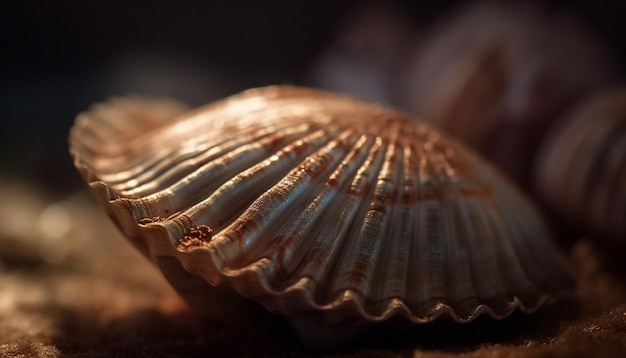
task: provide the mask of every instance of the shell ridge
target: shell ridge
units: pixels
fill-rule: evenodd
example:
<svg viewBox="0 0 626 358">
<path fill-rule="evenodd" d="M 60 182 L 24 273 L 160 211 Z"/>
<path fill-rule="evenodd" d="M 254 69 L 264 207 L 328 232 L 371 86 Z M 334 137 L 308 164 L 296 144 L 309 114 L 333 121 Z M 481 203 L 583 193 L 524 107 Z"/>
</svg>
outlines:
<svg viewBox="0 0 626 358">
<path fill-rule="evenodd" d="M 536 257 L 535 262 L 542 265 L 544 272 L 538 279 L 542 288 L 555 291 L 565 287 L 570 290 L 573 288 L 573 280 L 568 276 L 567 272 L 571 272 L 571 268 L 566 263 L 566 259 L 557 248 L 555 243 L 548 240 L 532 240 L 528 239 L 523 243 L 524 247 L 528 252 L 532 252 Z M 538 234 L 543 237 L 550 237 L 550 230 L 546 223 L 543 222 L 543 218 L 538 216 L 531 206 L 530 202 L 523 197 L 518 193 L 514 193 L 516 199 L 519 203 L 520 212 L 530 218 L 535 218 L 525 223 L 519 223 L 526 230 L 526 237 L 531 238 L 533 234 Z M 550 252 L 550 258 L 542 253 Z"/>
<path fill-rule="evenodd" d="M 539 149 L 538 160 L 535 167 L 534 185 L 550 212 L 561 221 L 574 223 L 576 228 L 606 241 L 620 243 L 626 235 L 626 199 L 626 186 L 626 122 L 625 109 L 626 89 L 622 86 L 607 88 L 589 97 L 562 116 L 545 137 Z"/>
<path fill-rule="evenodd" d="M 593 182 L 592 174 L 597 172 L 602 160 L 605 156 L 598 154 L 587 154 L 593 151 L 598 151 L 605 147 L 602 143 L 611 143 L 609 137 L 618 133 L 615 129 L 608 126 L 596 126 L 589 130 L 579 131 L 579 138 L 575 138 L 573 134 L 568 141 L 572 141 L 582 143 L 574 151 L 574 156 L 578 159 L 575 161 L 562 161 L 570 165 L 566 166 L 568 180 L 563 183 L 559 183 L 559 185 L 564 185 L 572 196 L 571 199 L 568 197 L 564 197 L 565 204 L 574 207 L 576 199 L 572 198 L 578 197 L 582 193 L 581 201 L 585 207 L 589 207 L 592 215 L 594 206 L 590 206 L 589 200 L 592 196 L 592 191 L 587 191 L 583 189 L 587 187 L 594 188 L 589 184 Z M 587 175 L 576 175 L 576 171 L 581 167 L 588 167 Z M 563 143 L 567 146 L 572 145 L 569 143 Z M 602 183 L 598 183 L 594 185 L 599 185 Z"/>
<path fill-rule="evenodd" d="M 168 220 L 174 222 L 172 228 L 174 237 L 182 238 L 186 232 L 194 226 L 206 225 L 218 231 L 231 222 L 228 218 L 247 207 L 254 196 L 272 185 L 289 170 L 292 165 L 328 141 L 329 133 L 324 130 L 318 130 L 301 139 L 299 139 L 283 148 L 268 158 L 249 168 L 237 174 L 218 187 L 212 194 L 185 210 L 177 213 Z M 194 218 L 188 222 L 186 218 Z M 163 222 L 163 225 L 168 225 L 168 222 Z M 182 231 L 175 228 L 185 228 Z"/>
<path fill-rule="evenodd" d="M 538 286 L 542 288 L 554 276 L 552 275 L 554 266 L 551 257 L 549 261 L 544 260 L 540 252 L 553 251 L 551 247 L 547 245 L 547 242 L 540 242 L 530 243 L 529 240 L 512 240 L 516 253 L 524 263 L 522 264 L 529 278 Z M 508 217 L 508 221 L 513 229 L 517 231 L 517 236 L 529 238 L 533 231 L 542 234 L 542 228 L 536 225 L 536 222 L 540 222 L 539 218 L 533 218 L 536 220 L 527 220 L 521 221 L 521 215 L 516 215 L 504 207 L 501 212 Z M 519 197 L 512 192 L 506 194 L 508 205 L 512 204 L 518 210 L 527 214 L 533 215 L 527 212 L 525 202 L 521 201 Z M 500 207 L 505 206 L 502 203 Z"/>
<path fill-rule="evenodd" d="M 285 218 L 289 219 L 297 212 L 303 200 L 311 196 L 320 181 L 326 178 L 339 163 L 342 158 L 349 153 L 349 148 L 358 138 L 358 134 L 352 130 L 346 130 L 338 136 L 338 138 L 329 142 L 323 147 L 312 153 L 274 185 L 268 189 L 243 212 L 238 219 L 220 233 L 216 239 L 223 238 L 231 244 L 237 243 L 237 256 L 247 257 L 254 254 L 254 250 L 261 250 L 260 255 L 267 255 L 266 246 L 267 241 L 278 231 L 277 225 Z M 234 268 L 240 268 L 242 264 L 235 264 Z M 261 241 L 260 237 L 266 238 Z"/>
<path fill-rule="evenodd" d="M 284 277 L 293 277 L 295 273 L 295 265 L 300 262 L 308 247 L 309 242 L 300 239 L 306 233 L 318 236 L 324 220 L 320 219 L 327 213 L 335 212 L 337 204 L 344 200 L 332 201 L 347 190 L 347 185 L 352 181 L 358 169 L 368 156 L 368 151 L 374 144 L 373 138 L 366 136 L 361 136 L 351 151 L 322 185 L 317 196 L 311 200 L 301 214 L 293 218 L 268 247 L 280 247 L 275 253 L 273 261 L 277 264 Z"/>
<path fill-rule="evenodd" d="M 439 243 L 441 228 L 439 223 L 440 209 L 437 200 L 437 193 L 441 191 L 440 184 L 433 175 L 433 164 L 429 157 L 429 151 L 432 146 L 431 139 L 425 138 L 416 149 L 419 162 L 417 177 L 417 198 L 416 205 L 419 219 L 415 222 L 417 237 L 414 239 L 416 243 L 414 250 L 415 254 L 414 258 L 416 265 L 414 269 L 418 274 L 413 299 L 416 311 L 420 314 L 427 315 L 434 310 L 428 302 L 438 302 L 444 298 L 445 279 L 443 267 L 443 253 Z"/>
<path fill-rule="evenodd" d="M 429 157 L 435 170 L 434 177 L 440 187 L 449 189 L 441 192 L 441 203 L 439 207 L 439 222 L 440 234 L 443 239 L 441 252 L 444 278 L 444 293 L 451 305 L 454 305 L 459 315 L 467 314 L 476 304 L 476 295 L 472 286 L 468 256 L 464 246 L 465 237 L 458 226 L 458 205 L 456 196 L 460 194 L 459 186 L 459 180 L 453 167 L 442 151 L 431 151 Z M 433 146 L 437 147 L 440 145 L 435 142 Z"/>
<path fill-rule="evenodd" d="M 363 165 L 358 168 L 346 189 L 342 194 L 343 200 L 334 202 L 332 206 L 326 210 L 318 220 L 325 223 L 325 219 L 331 215 L 338 218 L 322 225 L 319 229 L 318 234 L 309 244 L 302 256 L 302 260 L 295 265 L 291 276 L 308 277 L 312 291 L 311 296 L 318 300 L 324 299 L 328 292 L 316 289 L 317 283 L 326 280 L 335 275 L 337 261 L 336 257 L 345 244 L 348 230 L 351 222 L 359 209 L 358 201 L 360 197 L 366 194 L 368 190 L 367 178 L 371 170 L 372 165 L 381 160 L 381 155 L 383 151 L 383 143 L 378 137 L 374 142 Z M 320 274 L 318 267 L 327 267 L 327 273 Z"/>
<path fill-rule="evenodd" d="M 217 182 L 224 182 L 210 176 L 216 171 L 226 174 L 232 171 L 236 172 L 251 166 L 255 163 L 275 153 L 277 147 L 284 143 L 292 142 L 313 131 L 306 124 L 276 132 L 269 136 L 262 136 L 256 140 L 247 138 L 243 135 L 237 137 L 245 140 L 237 141 L 239 145 L 233 148 L 226 148 L 214 147 L 214 151 L 207 151 L 208 158 L 193 158 L 179 166 L 171 168 L 147 185 L 136 187 L 124 193 L 131 196 L 154 193 L 154 194 L 168 187 L 173 196 L 182 190 L 176 188 L 182 186 L 186 191 L 202 193 L 200 189 L 187 189 L 191 181 L 199 185 L 206 181 L 213 185 Z"/>
<path fill-rule="evenodd" d="M 104 160 L 109 164 L 105 167 L 99 167 L 103 172 L 114 171 L 120 168 L 115 168 L 116 164 L 126 165 L 132 162 L 128 156 L 130 147 L 147 145 L 145 139 L 157 130 L 165 125 L 169 120 L 178 116 L 185 111 L 181 104 L 170 101 L 143 99 L 128 99 L 118 98 L 105 103 L 96 104 L 87 112 L 81 114 L 80 128 L 82 133 L 87 134 L 91 140 L 87 143 L 92 151 L 102 155 Z M 110 160 L 117 156 L 121 158 L 114 161 Z M 108 144 L 103 148 L 102 143 Z M 154 124 L 158 128 L 151 128 Z"/>
<path fill-rule="evenodd" d="M 364 235 L 380 236 L 380 224 L 376 225 L 380 220 L 371 209 L 378 185 L 377 184 L 380 173 L 385 163 L 385 159 L 389 157 L 390 145 L 386 142 L 380 147 L 380 152 L 373 152 L 374 157 L 366 162 L 357 175 L 349 190 L 349 216 L 345 222 L 345 226 L 339 238 L 343 250 L 355 253 L 355 256 L 340 257 L 336 255 L 324 278 L 330 284 L 326 292 L 320 292 L 320 300 L 331 300 L 338 295 L 343 295 L 347 290 L 360 288 L 361 292 L 367 292 L 367 287 L 362 280 L 364 274 L 358 271 L 367 267 L 368 251 L 374 248 L 379 241 L 375 243 L 363 239 Z M 368 269 L 371 271 L 371 265 Z"/>
<path fill-rule="evenodd" d="M 102 160 L 106 165 L 98 169 L 103 173 L 114 173 L 120 170 L 120 165 L 127 169 L 131 169 L 141 162 L 143 157 L 148 153 L 158 152 L 161 149 L 171 144 L 176 146 L 194 136 L 197 140 L 202 140 L 206 141 L 207 138 L 215 138 L 219 132 L 214 130 L 214 121 L 210 122 L 209 125 L 203 124 L 199 126 L 193 122 L 194 118 L 184 117 L 181 120 L 169 126 L 161 126 L 148 131 L 149 128 L 140 127 L 139 130 L 140 135 L 130 139 L 122 137 L 117 139 L 115 134 L 122 135 L 126 132 L 115 131 L 111 133 L 105 138 L 100 139 L 96 144 L 107 143 L 107 152 L 99 152 L 103 156 Z M 235 132 L 241 129 L 237 126 L 232 126 L 230 132 Z M 233 115 L 227 116 L 228 118 L 235 119 Z M 115 138 L 118 140 L 113 142 L 110 138 Z M 151 160 L 159 159 L 150 157 Z"/>
<path fill-rule="evenodd" d="M 203 151 L 210 147 L 220 146 L 228 140 L 240 141 L 249 138 L 246 136 L 254 136 L 255 132 L 261 132 L 265 131 L 270 132 L 283 131 L 286 127 L 290 127 L 302 125 L 297 123 L 280 123 L 272 122 L 263 124 L 263 121 L 254 121 L 248 125 L 238 124 L 227 124 L 222 127 L 221 122 L 236 121 L 236 117 L 231 115 L 221 119 L 211 121 L 208 125 L 198 128 L 193 127 L 187 128 L 174 138 L 167 140 L 162 140 L 156 141 L 152 146 L 134 149 L 138 154 L 137 163 L 126 163 L 129 168 L 121 173 L 130 172 L 128 175 L 134 175 L 143 171 L 142 167 L 137 168 L 142 157 L 146 157 L 152 162 L 145 166 L 148 168 L 164 160 L 164 156 L 157 156 L 152 154 L 161 150 L 161 148 L 171 148 L 164 154 L 171 155 L 179 153 L 195 153 L 202 154 Z M 119 168 L 114 172 L 120 172 Z M 183 158 L 176 157 L 178 160 Z"/>
<path fill-rule="evenodd" d="M 578 193 L 583 193 L 581 200 L 584 206 L 589 208 L 590 221 L 601 223 L 605 215 L 619 212 L 611 209 L 611 204 L 619 205 L 620 200 L 612 200 L 612 196 L 604 193 L 621 193 L 626 194 L 626 190 L 619 190 L 618 182 L 624 182 L 626 177 L 626 159 L 621 160 L 622 167 L 614 163 L 620 163 L 619 157 L 626 158 L 626 120 L 622 124 L 616 117 L 611 125 L 593 127 L 593 132 L 601 132 L 598 142 L 595 146 L 595 154 L 590 148 L 587 155 L 592 160 L 588 167 L 587 175 L 580 175 L 584 185 L 576 189 Z M 610 218 L 606 222 L 619 222 L 619 216 L 614 219 Z M 587 141 L 591 140 L 592 135 L 588 133 Z M 603 126 L 607 128 L 606 132 L 602 133 Z M 624 196 L 622 202 L 626 202 L 626 196 Z M 624 223 L 626 215 L 621 217 Z M 594 172 L 601 175 L 596 174 L 594 179 Z M 626 188 L 626 184 L 621 184 Z M 616 182 L 614 186 L 612 181 Z"/>
<path fill-rule="evenodd" d="M 449 224 L 459 222 L 456 220 L 462 220 L 459 212 L 458 201 L 448 197 L 442 205 L 442 211 L 446 212 L 445 216 L 441 217 L 444 235 L 447 237 L 446 243 L 447 245 L 445 253 L 446 270 L 444 272 L 446 284 L 445 290 L 447 299 L 452 307 L 453 305 L 459 316 L 464 315 L 471 316 L 474 308 L 480 305 L 472 278 L 470 256 L 466 247 L 469 238 L 465 236 L 463 230 L 459 224 Z"/>
<path fill-rule="evenodd" d="M 210 226 L 220 229 L 232 222 L 224 218 L 229 215 L 222 215 L 222 218 L 217 220 L 209 215 L 211 211 L 220 211 L 215 208 L 223 208 L 232 206 L 233 201 L 241 206 L 240 210 L 251 202 L 247 197 L 252 197 L 275 184 L 305 157 L 326 144 L 338 129 L 334 127 L 328 131 L 320 129 L 286 146 L 268 158 L 236 175 L 225 183 L 215 192 L 205 200 L 196 205 L 196 209 L 200 211 L 195 224 L 200 225 L 208 222 Z M 237 189 L 243 189 L 239 193 Z"/>
<path fill-rule="evenodd" d="M 468 252 L 471 257 L 470 262 L 473 264 L 470 266 L 472 281 L 479 300 L 491 307 L 499 314 L 505 313 L 511 301 L 514 297 L 506 294 L 507 291 L 504 284 L 505 277 L 502 276 L 502 272 L 498 269 L 497 258 L 501 253 L 497 250 L 498 246 L 493 239 L 496 235 L 492 232 L 487 219 L 490 207 L 483 205 L 474 198 L 465 198 L 461 201 L 463 218 L 462 222 L 465 227 L 465 232 L 468 238 L 466 245 Z"/>
<path fill-rule="evenodd" d="M 382 312 L 397 299 L 401 300 L 406 296 L 407 266 L 409 259 L 408 255 L 411 236 L 409 232 L 410 214 L 410 200 L 406 200 L 407 191 L 411 190 L 405 186 L 407 177 L 411 175 L 410 168 L 405 157 L 407 153 L 406 143 L 402 140 L 404 136 L 396 141 L 400 144 L 395 150 L 398 152 L 390 157 L 387 179 L 391 186 L 399 189 L 393 189 L 387 195 L 391 195 L 388 212 L 384 220 L 384 227 L 382 247 L 373 274 L 372 286 L 376 289 L 372 294 L 376 301 L 383 303 L 389 300 L 389 304 L 373 304 L 371 312 Z"/>
<path fill-rule="evenodd" d="M 355 239 L 357 244 L 354 264 L 345 275 L 348 280 L 347 286 L 362 293 L 376 294 L 369 291 L 376 287 L 379 279 L 373 278 L 371 288 L 367 277 L 373 277 L 376 271 L 376 257 L 384 257 L 381 251 L 383 242 L 390 240 L 383 236 L 389 225 L 386 221 L 392 216 L 393 205 L 396 200 L 397 193 L 395 189 L 396 185 L 398 165 L 394 163 L 397 159 L 399 151 L 396 144 L 398 140 L 397 128 L 394 128 L 380 169 L 373 181 L 373 192 L 369 202 L 364 201 L 364 205 L 369 205 L 358 235 Z"/>
<path fill-rule="evenodd" d="M 258 178 L 254 178 L 258 183 L 264 182 L 277 170 L 286 166 L 292 158 L 294 150 L 312 150 L 303 144 L 301 138 L 274 153 L 276 141 L 281 143 L 299 137 L 299 134 L 292 134 L 286 138 L 282 137 L 275 139 L 268 138 L 263 142 L 248 146 L 244 146 L 204 166 L 199 170 L 180 180 L 172 186 L 143 198 L 138 199 L 131 202 L 141 217 L 161 216 L 166 217 L 178 212 L 187 205 L 191 205 L 192 209 L 215 196 L 219 197 L 224 190 L 232 192 L 233 185 L 248 180 L 256 173 L 263 177 L 264 181 Z M 327 135 L 322 129 L 303 137 L 311 141 L 311 145 L 325 139 Z M 231 171 L 239 172 L 232 177 Z M 295 155 L 309 154 L 307 152 Z"/>
<path fill-rule="evenodd" d="M 262 131 L 257 127 L 250 127 L 245 130 L 228 132 L 219 138 L 212 140 L 208 140 L 209 138 L 202 137 L 203 141 L 197 139 L 193 141 L 189 140 L 183 142 L 181 146 L 175 146 L 161 156 L 155 155 L 152 150 L 144 154 L 145 158 L 143 166 L 139 165 L 134 165 L 126 170 L 116 172 L 112 174 L 103 174 L 103 179 L 119 185 L 125 189 L 131 189 L 147 182 L 162 175 L 166 171 L 180 163 L 192 161 L 198 163 L 205 163 L 214 158 L 220 153 L 225 153 L 226 151 L 262 138 L 264 133 L 254 136 L 253 133 Z M 134 185 L 128 185 L 128 180 L 133 180 L 138 184 Z M 270 132 L 266 128 L 265 132 Z M 166 144 L 162 145 L 167 148 Z"/>
<path fill-rule="evenodd" d="M 517 296 L 524 297 L 523 301 L 526 302 L 538 295 L 539 289 L 523 268 L 524 263 L 518 255 L 514 242 L 514 233 L 507 228 L 505 223 L 506 217 L 492 210 L 493 214 L 488 217 L 489 226 L 499 239 L 495 241 L 495 249 L 498 254 L 497 259 L 497 267 L 503 278 L 507 291 Z M 494 207 L 498 208 L 496 201 L 494 199 Z M 514 282 L 518 283 L 515 285 L 511 284 Z"/>
</svg>

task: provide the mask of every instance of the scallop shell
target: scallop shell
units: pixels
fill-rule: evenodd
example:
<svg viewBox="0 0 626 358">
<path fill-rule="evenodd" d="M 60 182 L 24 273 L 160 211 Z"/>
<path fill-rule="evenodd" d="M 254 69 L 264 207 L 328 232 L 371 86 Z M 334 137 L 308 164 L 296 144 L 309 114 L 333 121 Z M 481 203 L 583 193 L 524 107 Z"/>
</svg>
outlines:
<svg viewBox="0 0 626 358">
<path fill-rule="evenodd" d="M 543 135 L 561 112 L 589 93 L 615 81 L 621 73 L 603 42 L 579 21 L 538 4 L 525 2 L 472 2 L 445 18 L 434 29 L 433 34 L 421 43 L 408 63 L 402 91 L 404 105 L 483 154 L 525 187 L 529 185 L 534 157 Z"/>
<path fill-rule="evenodd" d="M 538 193 L 561 219 L 569 226 L 583 227 L 596 236 L 615 239 L 626 245 L 626 232 L 626 88 L 611 88 L 598 93 L 584 101 L 561 119 L 547 136 L 539 153 L 535 174 L 535 181 Z"/>
<path fill-rule="evenodd" d="M 551 242 L 550 234 L 532 204 L 490 165 L 463 146 L 443 136 L 425 124 L 390 109 L 348 97 L 298 87 L 270 87 L 247 91 L 168 121 L 157 123 L 125 121 L 123 117 L 102 117 L 89 112 L 80 115 L 70 133 L 71 153 L 80 172 L 124 234 L 158 265 L 185 297 L 206 309 L 202 295 L 210 286 L 233 299 L 228 289 L 256 301 L 273 313 L 287 316 L 307 344 L 323 348 L 349 340 L 370 324 L 388 321 L 392 316 L 410 324 L 428 323 L 444 315 L 457 322 L 468 322 L 483 314 L 502 319 L 517 309 L 529 313 L 569 292 L 572 285 L 565 260 Z M 225 310 L 229 304 L 212 302 Z"/>
</svg>

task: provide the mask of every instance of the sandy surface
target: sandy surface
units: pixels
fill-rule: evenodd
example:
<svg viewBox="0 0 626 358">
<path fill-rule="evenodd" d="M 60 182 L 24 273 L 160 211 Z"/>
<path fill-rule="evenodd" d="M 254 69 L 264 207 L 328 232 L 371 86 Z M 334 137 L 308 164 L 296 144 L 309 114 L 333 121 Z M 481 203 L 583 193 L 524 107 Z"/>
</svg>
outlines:
<svg viewBox="0 0 626 358">
<path fill-rule="evenodd" d="M 626 265 L 623 261 L 624 251 L 608 250 L 589 239 L 581 240 L 568 249 L 577 270 L 578 290 L 572 297 L 531 316 L 516 314 L 503 321 L 480 319 L 469 325 L 444 324 L 421 327 L 400 337 L 371 338 L 338 352 L 312 352 L 298 342 L 289 327 L 280 319 L 268 316 L 252 317 L 246 327 L 227 327 L 197 316 L 179 298 L 156 269 L 123 239 L 85 190 L 58 199 L 31 186 L 0 180 L 0 295 L 0 357 L 113 357 L 262 356 L 416 357 L 511 357 L 570 357 L 575 356 L 626 357 Z"/>
</svg>

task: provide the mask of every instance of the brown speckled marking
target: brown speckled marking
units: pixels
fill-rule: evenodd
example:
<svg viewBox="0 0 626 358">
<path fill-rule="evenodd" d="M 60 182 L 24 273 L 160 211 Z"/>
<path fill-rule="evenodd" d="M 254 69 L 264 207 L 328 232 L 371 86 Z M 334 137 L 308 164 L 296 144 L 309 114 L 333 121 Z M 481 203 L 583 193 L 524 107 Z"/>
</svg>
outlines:
<svg viewBox="0 0 626 358">
<path fill-rule="evenodd" d="M 339 182 L 335 176 L 328 178 L 326 182 L 327 185 L 334 188 L 338 188 L 339 186 Z"/>
<path fill-rule="evenodd" d="M 209 227 L 205 225 L 201 225 L 192 227 L 189 231 L 183 238 L 179 240 L 177 248 L 179 250 L 184 251 L 188 250 L 193 247 L 201 246 L 205 246 L 209 242 L 210 242 L 213 234 L 213 230 Z"/>
<path fill-rule="evenodd" d="M 267 151 L 269 152 L 273 152 L 279 149 L 286 144 L 287 144 L 287 137 L 289 136 L 282 134 L 283 135 L 277 134 L 273 134 L 269 136 L 268 140 Z"/>
<path fill-rule="evenodd" d="M 144 225 L 145 225 L 157 222 L 164 220 L 162 217 L 158 216 L 154 216 L 154 217 L 147 218 L 149 217 L 139 219 L 138 222 L 139 224 Z"/>
</svg>

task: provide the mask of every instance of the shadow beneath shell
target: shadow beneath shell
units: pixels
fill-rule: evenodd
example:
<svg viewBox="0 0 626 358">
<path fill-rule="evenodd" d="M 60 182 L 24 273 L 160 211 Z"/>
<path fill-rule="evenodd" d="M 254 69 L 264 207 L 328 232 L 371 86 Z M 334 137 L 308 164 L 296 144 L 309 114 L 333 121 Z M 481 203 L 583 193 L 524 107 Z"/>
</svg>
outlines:
<svg viewBox="0 0 626 358">
<path fill-rule="evenodd" d="M 205 316 L 199 316 L 189 309 L 168 313 L 155 309 L 143 309 L 120 318 L 105 319 L 102 312 L 79 311 L 64 307 L 47 307 L 48 312 L 56 318 L 56 331 L 52 337 L 54 345 L 67 357 L 111 356 L 124 357 L 139 356 L 162 357 L 186 357 L 215 356 L 226 357 L 249 356 L 285 356 L 314 357 L 340 355 L 373 357 L 386 356 L 393 352 L 395 356 L 419 350 L 428 351 L 444 351 L 458 353 L 471 352 L 487 344 L 523 345 L 530 341 L 545 343 L 557 334 L 562 327 L 561 322 L 577 316 L 577 303 L 572 301 L 565 301 L 531 316 L 516 312 L 507 319 L 499 321 L 483 316 L 468 324 L 440 321 L 421 326 L 416 326 L 399 333 L 391 333 L 382 326 L 373 328 L 349 344 L 329 350 L 317 350 L 303 346 L 285 319 L 261 312 L 245 322 L 234 325 L 220 323 Z"/>
<path fill-rule="evenodd" d="M 209 356 L 224 357 L 255 356 L 302 356 L 297 352 L 303 352 L 304 348 L 300 346 L 285 324 L 277 320 L 271 325 L 255 325 L 253 319 L 248 327 L 227 326 L 196 315 L 191 311 L 178 312 L 173 314 L 167 314 L 155 309 L 148 309 L 137 311 L 122 318 L 107 320 L 97 319 L 101 312 L 86 313 L 67 308 L 48 309 L 56 318 L 56 332 L 52 336 L 52 342 L 62 353 L 64 357 L 134 357 L 138 356 L 155 357 L 205 357 Z"/>
<path fill-rule="evenodd" d="M 276 346 L 286 347 L 289 351 L 339 352 L 350 353 L 363 348 L 374 350 L 394 348 L 399 350 L 419 347 L 428 350 L 471 351 L 484 344 L 523 344 L 529 341 L 542 341 L 554 336 L 558 330 L 560 322 L 580 315 L 579 304 L 572 300 L 562 300 L 531 315 L 516 312 L 506 319 L 496 320 L 483 315 L 470 323 L 461 324 L 442 318 L 428 324 L 415 326 L 405 318 L 399 317 L 377 324 L 354 328 L 319 326 L 313 329 L 299 327 L 293 328 L 284 318 L 271 315 L 254 301 L 243 298 L 228 288 L 211 286 L 198 276 L 190 274 L 182 268 L 179 261 L 169 257 L 157 257 L 155 261 L 170 283 L 202 319 L 206 328 L 200 327 L 198 334 L 203 335 L 203 330 L 211 330 L 218 326 L 224 342 L 230 342 L 234 336 L 239 343 L 234 345 L 239 349 L 250 349 L 255 352 L 262 348 L 269 353 L 277 353 L 271 349 Z M 296 329 L 301 339 L 297 338 Z M 356 331 L 360 332 L 353 338 Z"/>
<path fill-rule="evenodd" d="M 114 313 L 115 309 L 100 305 L 76 307 L 53 304 L 43 308 L 55 321 L 52 341 L 64 356 L 117 356 L 184 357 L 207 356 L 263 356 L 280 357 L 284 356 L 315 357 L 337 354 L 370 357 L 408 355 L 417 349 L 427 351 L 472 352 L 485 345 L 498 344 L 522 346 L 529 342 L 546 343 L 563 329 L 565 323 L 580 317 L 580 304 L 572 298 L 562 300 L 531 315 L 516 312 L 503 321 L 481 316 L 471 323 L 460 324 L 442 319 L 429 324 L 413 326 L 400 332 L 389 327 L 407 327 L 400 317 L 380 325 L 367 326 L 367 331 L 343 346 L 323 350 L 318 347 L 306 347 L 297 337 L 295 331 L 285 318 L 272 315 L 257 304 L 233 294 L 216 290 L 197 277 L 186 274 L 181 277 L 172 274 L 183 273 L 178 265 L 164 267 L 178 285 L 178 291 L 187 297 L 192 309 L 179 302 L 180 306 L 164 309 L 158 306 Z M 205 300 L 210 294 L 222 294 L 219 301 Z M 328 335 L 334 334 L 332 327 L 328 327 Z M 213 308 L 201 313 L 208 305 Z"/>
<path fill-rule="evenodd" d="M 428 351 L 433 350 L 460 353 L 466 353 L 474 351 L 483 346 L 501 344 L 516 346 L 523 346 L 530 342 L 547 343 L 563 329 L 563 322 L 571 320 L 580 316 L 580 304 L 573 299 L 565 299 L 552 306 L 533 314 L 525 314 L 521 312 L 515 312 L 505 319 L 497 320 L 487 316 L 480 316 L 471 322 L 460 324 L 447 319 L 441 319 L 428 324 L 413 326 L 399 333 L 395 333 L 376 328 L 357 341 L 352 343 L 352 349 L 357 346 L 370 348 L 417 349 Z"/>
</svg>

